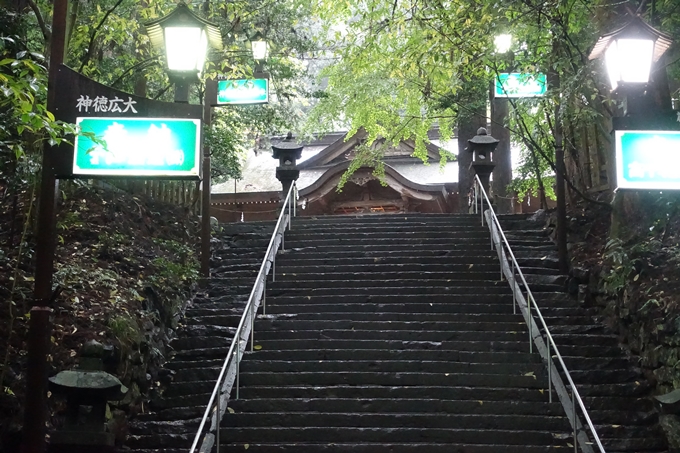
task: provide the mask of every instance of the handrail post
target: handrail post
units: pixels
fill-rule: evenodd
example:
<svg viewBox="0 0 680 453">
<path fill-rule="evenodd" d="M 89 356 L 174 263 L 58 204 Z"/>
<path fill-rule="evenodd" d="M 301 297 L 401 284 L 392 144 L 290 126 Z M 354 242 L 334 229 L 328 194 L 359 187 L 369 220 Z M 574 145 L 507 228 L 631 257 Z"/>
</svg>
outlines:
<svg viewBox="0 0 680 453">
<path fill-rule="evenodd" d="M 266 276 L 267 275 L 263 276 L 263 283 L 262 281 L 263 286 L 262 303 L 263 311 L 263 315 L 266 315 L 266 283 L 267 281 Z"/>
<path fill-rule="evenodd" d="M 220 383 L 220 388 L 217 395 L 216 410 L 217 415 L 216 428 L 216 445 L 217 453 L 219 453 L 220 449 L 220 430 L 219 421 L 221 418 L 220 412 L 221 410 L 221 396 L 222 388 L 221 390 L 221 385 Z"/>
<path fill-rule="evenodd" d="M 530 353 L 533 353 L 533 340 L 532 335 L 533 321 L 532 312 L 531 314 L 532 301 L 529 295 L 528 287 L 527 290 L 527 303 L 528 309 L 529 331 L 529 339 Z"/>
<path fill-rule="evenodd" d="M 250 343 L 250 351 L 253 352 L 254 350 L 254 336 L 255 318 L 254 305 L 254 301 L 251 301 L 249 309 L 250 313 L 251 322 Z"/>
<path fill-rule="evenodd" d="M 574 448 L 574 453 L 577 453 L 577 426 L 576 421 L 577 418 L 576 413 L 575 394 L 575 390 L 572 385 L 572 403 L 573 419 L 572 423 L 573 429 L 574 442 L 573 440 Z"/>
<path fill-rule="evenodd" d="M 551 343 L 550 338 L 547 338 L 548 360 L 547 364 L 548 366 L 548 370 L 549 390 L 549 403 L 552 403 L 552 362 Z"/>
<path fill-rule="evenodd" d="M 235 352 L 236 356 L 236 400 L 240 399 L 239 398 L 240 384 L 240 345 L 241 341 L 240 337 L 241 333 L 240 331 L 237 332 L 238 336 L 238 342 L 237 347 Z"/>
<path fill-rule="evenodd" d="M 517 282 L 515 272 L 515 261 L 516 260 L 512 259 L 512 285 L 513 307 L 513 314 L 516 314 L 517 304 L 516 296 Z"/>
</svg>

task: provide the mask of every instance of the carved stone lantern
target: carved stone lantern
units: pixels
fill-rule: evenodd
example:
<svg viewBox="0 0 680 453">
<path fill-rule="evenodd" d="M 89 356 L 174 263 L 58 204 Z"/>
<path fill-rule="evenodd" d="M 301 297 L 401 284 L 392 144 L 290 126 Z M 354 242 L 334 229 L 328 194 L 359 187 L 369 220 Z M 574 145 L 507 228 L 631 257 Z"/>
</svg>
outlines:
<svg viewBox="0 0 680 453">
<path fill-rule="evenodd" d="M 303 146 L 295 141 L 291 132 L 288 132 L 286 138 L 272 145 L 273 153 L 273 157 L 279 160 L 279 165 L 276 169 L 276 178 L 281 182 L 283 189 L 283 196 L 286 196 L 293 182 L 298 179 L 300 172 L 296 164 L 296 160 L 301 158 Z"/>
<path fill-rule="evenodd" d="M 79 368 L 76 370 L 62 371 L 49 379 L 51 392 L 66 397 L 66 413 L 63 427 L 52 433 L 50 443 L 50 453 L 105 453 L 114 452 L 114 434 L 106 431 L 106 406 L 108 401 L 121 399 L 128 390 L 116 377 L 102 370 L 102 362 L 104 351 L 104 346 L 95 341 L 89 341 L 82 348 Z"/>
<path fill-rule="evenodd" d="M 492 154 L 499 142 L 499 141 L 487 133 L 486 128 L 480 127 L 477 132 L 476 136 L 468 140 L 468 149 L 473 155 L 470 167 L 474 169 L 479 178 L 486 193 L 489 194 L 489 184 L 490 176 L 496 164 L 493 161 Z"/>
</svg>

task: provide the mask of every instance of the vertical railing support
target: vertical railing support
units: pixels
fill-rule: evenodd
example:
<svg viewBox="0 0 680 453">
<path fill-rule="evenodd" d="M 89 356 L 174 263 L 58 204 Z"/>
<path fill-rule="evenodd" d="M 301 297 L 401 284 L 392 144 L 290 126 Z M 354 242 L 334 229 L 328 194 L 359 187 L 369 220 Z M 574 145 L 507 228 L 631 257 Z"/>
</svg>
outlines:
<svg viewBox="0 0 680 453">
<path fill-rule="evenodd" d="M 575 394 L 575 390 L 572 386 L 572 410 L 573 418 L 572 423 L 573 429 L 573 433 L 574 441 L 573 439 L 574 449 L 574 453 L 577 453 L 577 420 L 576 413 Z"/>
<path fill-rule="evenodd" d="M 254 301 L 251 301 L 249 310 L 250 312 L 251 325 L 250 340 L 250 351 L 253 352 L 254 350 L 254 338 L 255 318 L 254 305 Z"/>
<path fill-rule="evenodd" d="M 221 416 L 220 412 L 221 408 L 221 397 L 222 389 L 220 385 L 220 390 L 218 391 L 216 405 L 216 412 L 217 416 L 216 421 L 216 445 L 217 453 L 219 453 L 220 449 L 220 431 L 219 420 L 221 420 Z"/>
<path fill-rule="evenodd" d="M 552 361 L 551 344 L 550 339 L 546 334 L 546 339 L 549 341 L 546 341 L 547 345 L 548 355 L 547 353 L 548 359 L 548 363 L 547 361 L 548 369 L 549 391 L 549 403 L 552 403 Z"/>
<path fill-rule="evenodd" d="M 240 336 L 241 332 L 235 332 L 238 336 L 238 342 L 237 347 L 235 352 L 236 358 L 236 400 L 240 399 L 239 398 L 240 386 L 240 343 L 241 341 Z"/>
</svg>

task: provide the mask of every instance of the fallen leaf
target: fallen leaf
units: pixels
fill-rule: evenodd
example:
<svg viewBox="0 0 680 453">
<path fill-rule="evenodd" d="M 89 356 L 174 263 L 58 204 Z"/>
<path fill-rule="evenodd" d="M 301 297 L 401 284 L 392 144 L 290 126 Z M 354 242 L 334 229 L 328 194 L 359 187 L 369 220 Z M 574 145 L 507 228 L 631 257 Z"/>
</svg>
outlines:
<svg viewBox="0 0 680 453">
<path fill-rule="evenodd" d="M 534 378 L 535 380 L 536 378 L 536 377 L 533 371 L 530 372 L 526 373 L 525 372 L 524 376 L 530 376 Z"/>
<path fill-rule="evenodd" d="M 227 407 L 228 412 L 232 414 L 236 413 L 235 412 L 233 408 L 229 407 Z"/>
<path fill-rule="evenodd" d="M 256 350 L 261 350 L 262 348 L 262 346 L 260 345 L 255 345 L 253 349 Z"/>
<path fill-rule="evenodd" d="M 640 276 L 640 274 L 637 274 L 636 276 L 635 274 L 634 281 L 638 281 L 638 280 Z"/>
<path fill-rule="evenodd" d="M 542 394 L 544 394 L 544 389 L 539 389 L 539 392 Z"/>
<path fill-rule="evenodd" d="M 470 264 L 469 267 L 470 270 L 474 265 L 475 264 Z"/>
<path fill-rule="evenodd" d="M 482 400 L 478 400 L 479 404 L 482 405 L 483 405 L 483 401 Z"/>
<path fill-rule="evenodd" d="M 245 450 L 249 449 L 249 444 L 244 444 L 244 449 L 247 449 Z"/>
<path fill-rule="evenodd" d="M 622 426 L 620 425 L 611 425 L 613 429 L 614 428 L 619 428 Z"/>
</svg>

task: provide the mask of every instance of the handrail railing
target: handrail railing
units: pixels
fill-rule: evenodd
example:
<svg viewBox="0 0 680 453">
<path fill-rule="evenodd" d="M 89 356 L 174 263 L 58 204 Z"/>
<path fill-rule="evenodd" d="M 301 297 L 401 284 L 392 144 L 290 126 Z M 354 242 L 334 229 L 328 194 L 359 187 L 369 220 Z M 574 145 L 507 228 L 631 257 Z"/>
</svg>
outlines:
<svg viewBox="0 0 680 453">
<path fill-rule="evenodd" d="M 552 336 L 535 299 L 523 274 L 507 239 L 501 227 L 500 222 L 481 183 L 479 177 L 475 174 L 474 197 L 474 213 L 481 213 L 481 222 L 483 227 L 485 216 L 491 235 L 491 248 L 497 251 L 501 265 L 501 278 L 505 277 L 511 287 L 513 295 L 513 311 L 519 305 L 529 328 L 529 348 L 532 353 L 534 342 L 548 369 L 549 392 L 549 402 L 552 402 L 553 383 L 556 392 L 572 425 L 574 440 L 574 452 L 578 451 L 576 446 L 580 445 L 583 452 L 592 453 L 591 442 L 583 428 L 581 421 L 577 416 L 576 404 L 580 408 L 593 438 L 601 453 L 605 451 L 580 395 Z M 571 389 L 571 398 L 553 362 L 555 356 Z M 546 338 L 548 342 L 544 342 L 543 337 L 534 320 L 532 310 L 539 320 Z M 524 287 L 526 294 L 526 300 L 517 281 L 516 273 Z M 484 201 L 488 209 L 484 209 Z"/>
<path fill-rule="evenodd" d="M 272 269 L 272 281 L 275 281 L 275 261 L 279 246 L 284 250 L 284 234 L 286 227 L 290 230 L 291 226 L 291 218 L 296 215 L 297 188 L 293 182 L 284 200 L 283 206 L 251 292 L 222 367 L 191 447 L 190 453 L 195 453 L 198 446 L 201 441 L 199 452 L 204 453 L 209 452 L 216 443 L 217 453 L 220 451 L 220 433 L 219 426 L 223 415 L 226 409 L 226 403 L 230 394 L 235 380 L 236 386 L 236 400 L 239 396 L 240 376 L 240 362 L 250 335 L 250 348 L 252 353 L 254 345 L 254 320 L 261 301 L 264 315 L 266 308 L 266 280 L 268 273 Z M 211 417 L 210 427 L 206 424 Z"/>
</svg>

